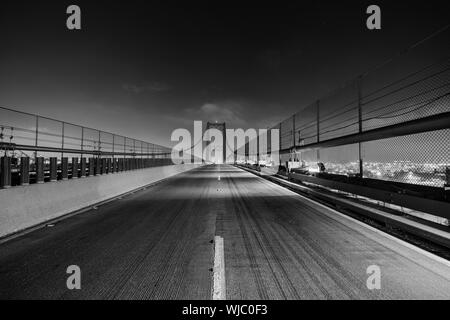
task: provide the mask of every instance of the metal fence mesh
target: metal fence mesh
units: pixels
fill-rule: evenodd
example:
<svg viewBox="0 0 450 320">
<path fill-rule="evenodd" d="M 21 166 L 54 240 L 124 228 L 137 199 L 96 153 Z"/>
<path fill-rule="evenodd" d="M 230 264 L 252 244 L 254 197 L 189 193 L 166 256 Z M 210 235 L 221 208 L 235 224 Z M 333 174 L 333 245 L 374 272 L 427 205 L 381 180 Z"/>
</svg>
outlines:
<svg viewBox="0 0 450 320">
<path fill-rule="evenodd" d="M 28 156 L 33 159 L 36 156 L 45 158 L 63 154 L 66 157 L 78 156 L 82 153 L 87 154 L 91 153 L 101 157 L 103 152 L 108 156 L 112 156 L 117 153 L 121 156 L 126 153 L 130 156 L 141 157 L 166 158 L 170 157 L 171 149 L 166 147 L 118 135 L 49 118 L 13 110 L 8 108 L 0 107 L 0 142 L 4 146 L 10 145 L 15 147 L 12 156 Z M 36 147 L 35 151 L 24 148 L 22 146 Z M 45 151 L 45 148 L 53 148 L 55 150 Z"/>
<path fill-rule="evenodd" d="M 413 120 L 441 113 L 450 111 L 450 100 L 449 96 L 450 90 L 450 58 L 426 67 L 388 85 L 364 95 L 362 101 L 363 130 L 367 130 Z M 375 81 L 368 77 L 364 79 L 363 88 L 369 86 L 370 81 Z"/>
<path fill-rule="evenodd" d="M 370 178 L 413 184 L 423 185 L 437 187 L 443 187 L 446 182 L 446 168 L 450 167 L 450 129 L 447 129 L 417 134 L 367 142 L 363 143 L 364 176 Z"/>
<path fill-rule="evenodd" d="M 331 148 L 315 147 L 316 143 L 414 120 L 450 112 L 450 27 L 445 31 L 415 44 L 399 55 L 374 69 L 350 81 L 330 94 L 303 108 L 295 114 L 274 127 L 280 129 L 280 150 L 286 155 L 281 155 L 282 162 L 295 159 L 301 161 L 307 166 L 316 167 L 318 162 L 322 162 L 330 173 L 351 175 L 360 172 L 360 160 L 362 160 L 362 177 L 420 185 L 443 187 L 449 178 L 446 174 L 450 171 L 450 137 L 449 130 L 439 130 L 361 143 L 361 149 L 359 144 L 345 145 Z M 296 147 L 300 147 L 295 156 L 292 155 Z"/>
</svg>

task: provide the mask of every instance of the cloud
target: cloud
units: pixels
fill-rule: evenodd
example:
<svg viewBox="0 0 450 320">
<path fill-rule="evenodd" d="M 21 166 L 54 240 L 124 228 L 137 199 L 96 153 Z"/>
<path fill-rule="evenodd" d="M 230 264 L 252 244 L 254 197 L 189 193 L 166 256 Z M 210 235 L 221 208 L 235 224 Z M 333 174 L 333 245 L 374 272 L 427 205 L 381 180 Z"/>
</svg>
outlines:
<svg viewBox="0 0 450 320">
<path fill-rule="evenodd" d="M 161 92 L 170 90 L 170 86 L 167 84 L 163 82 L 153 81 L 155 82 L 150 82 L 139 85 L 135 84 L 129 84 L 127 83 L 122 85 L 122 88 L 126 91 L 136 94 L 139 94 L 145 92 Z"/>
</svg>

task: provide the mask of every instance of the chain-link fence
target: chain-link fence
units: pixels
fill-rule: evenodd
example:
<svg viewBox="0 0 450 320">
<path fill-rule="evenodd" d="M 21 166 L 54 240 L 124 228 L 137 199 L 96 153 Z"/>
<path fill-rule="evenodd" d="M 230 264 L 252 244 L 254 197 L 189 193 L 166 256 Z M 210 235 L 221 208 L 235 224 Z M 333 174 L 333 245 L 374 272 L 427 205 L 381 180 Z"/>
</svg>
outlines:
<svg viewBox="0 0 450 320">
<path fill-rule="evenodd" d="M 0 143 L 5 154 L 9 152 L 11 156 L 28 156 L 32 159 L 36 157 L 49 157 L 62 155 L 66 157 L 85 155 L 94 155 L 98 157 L 128 157 L 151 158 L 170 158 L 171 149 L 163 146 L 138 140 L 107 132 L 32 114 L 21 112 L 0 106 Z"/>
<path fill-rule="evenodd" d="M 0 107 L 0 176 L 0 188 L 6 188 L 17 185 L 26 185 L 32 183 L 42 183 L 51 181 L 73 179 L 80 177 L 92 176 L 172 164 L 171 155 L 171 149 L 158 145 L 74 124 L 32 114 L 21 112 L 4 107 Z"/>
<path fill-rule="evenodd" d="M 393 128 L 418 119 L 425 119 L 450 112 L 450 28 L 412 46 L 405 52 L 368 72 L 353 79 L 332 93 L 303 108 L 297 113 L 273 127 L 280 129 L 280 139 L 281 161 L 302 161 L 302 165 L 306 167 L 317 168 L 317 163 L 323 163 L 328 173 L 348 175 L 358 174 L 366 178 L 379 179 L 412 184 L 441 187 L 448 183 L 450 167 L 450 137 L 449 130 L 435 130 L 431 127 L 420 133 L 382 138 L 373 138 L 356 143 L 345 144 L 341 143 L 323 145 L 319 144 L 356 134 L 362 134 L 386 127 Z"/>
</svg>

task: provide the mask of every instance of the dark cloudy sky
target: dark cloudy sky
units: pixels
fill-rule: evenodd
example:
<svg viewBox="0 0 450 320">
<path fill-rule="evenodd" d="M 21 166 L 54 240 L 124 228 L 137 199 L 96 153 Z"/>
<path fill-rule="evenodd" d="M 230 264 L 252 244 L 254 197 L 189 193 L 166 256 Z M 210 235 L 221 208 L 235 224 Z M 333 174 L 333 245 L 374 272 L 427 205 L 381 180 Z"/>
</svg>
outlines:
<svg viewBox="0 0 450 320">
<path fill-rule="evenodd" d="M 193 120 L 227 121 L 227 127 L 266 127 L 274 124 L 358 74 L 376 65 L 448 23 L 448 13 L 445 9 L 445 1 L 362 1 L 217 1 L 111 1 L 28 1 L 1 3 L 0 11 L 0 105 L 47 116 L 161 144 L 168 145 L 172 130 L 179 127 L 190 127 Z M 382 31 L 368 31 L 365 26 L 367 6 L 373 2 L 382 8 Z M 71 4 L 80 5 L 82 12 L 82 31 L 66 30 L 66 7 Z"/>
</svg>

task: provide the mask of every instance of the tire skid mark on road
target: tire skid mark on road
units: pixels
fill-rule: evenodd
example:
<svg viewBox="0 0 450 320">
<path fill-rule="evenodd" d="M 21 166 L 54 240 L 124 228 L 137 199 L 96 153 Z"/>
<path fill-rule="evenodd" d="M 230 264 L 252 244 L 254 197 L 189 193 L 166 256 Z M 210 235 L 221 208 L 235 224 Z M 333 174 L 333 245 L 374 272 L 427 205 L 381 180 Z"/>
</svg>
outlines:
<svg viewBox="0 0 450 320">
<path fill-rule="evenodd" d="M 169 245 L 169 249 L 165 245 L 160 245 L 155 248 L 155 252 L 149 252 L 148 258 L 151 253 L 162 263 L 158 267 L 165 272 L 152 272 L 151 277 L 142 281 L 137 287 L 136 292 L 145 291 L 144 298 L 161 299 L 170 299 L 179 298 L 179 293 L 186 280 L 182 273 L 183 269 L 183 264 L 180 269 L 180 262 L 188 259 L 192 255 L 196 248 L 192 241 L 192 235 L 187 232 L 197 221 L 190 216 L 195 210 L 194 208 L 205 198 L 204 195 L 208 188 L 204 188 L 201 194 L 191 198 L 181 204 L 181 214 L 177 216 L 175 225 L 167 228 L 158 243 L 170 243 L 176 234 L 177 240 L 174 245 Z M 142 269 L 145 265 L 144 260 L 138 269 Z M 164 290 L 160 287 L 166 285 Z M 152 285 L 149 289 L 148 284 Z"/>
<path fill-rule="evenodd" d="M 357 227 L 351 227 L 346 221 L 353 221 L 353 218 L 347 217 L 340 213 L 336 212 L 336 216 L 332 214 L 336 210 L 330 209 L 319 203 L 312 202 L 312 200 L 304 201 L 304 197 L 296 194 L 292 194 L 298 200 L 290 204 L 302 212 L 303 216 L 313 219 L 319 224 L 328 230 L 334 230 L 339 229 L 339 233 L 340 237 L 350 239 L 353 247 L 366 248 L 362 253 L 367 253 L 365 258 L 361 258 L 361 269 L 365 270 L 367 266 L 373 264 L 386 265 L 396 268 L 403 268 L 407 269 L 416 268 L 430 272 L 447 280 L 443 275 L 425 267 L 411 256 L 402 254 L 398 256 L 397 249 L 388 245 L 389 242 L 380 241 L 380 235 L 397 243 L 399 240 L 377 230 L 372 233 L 372 228 L 356 220 Z M 344 276 L 343 281 L 345 288 L 352 287 L 352 298 L 372 298 L 376 297 L 386 299 L 394 298 L 395 294 L 390 290 L 383 290 L 382 293 L 377 291 L 367 291 L 365 283 L 366 277 L 364 273 L 358 278 L 338 261 L 346 262 L 349 256 L 338 250 L 334 250 L 334 256 L 329 255 L 322 249 L 328 247 L 332 248 L 336 246 L 335 242 L 331 241 L 326 237 L 321 237 L 321 248 L 317 247 L 320 252 L 319 258 L 327 263 L 329 262 L 332 269 L 327 272 L 331 275 L 334 269 Z M 288 227 L 287 232 L 298 234 L 299 241 L 305 241 L 309 244 L 313 244 L 311 235 L 296 229 Z M 276 186 L 277 191 L 282 188 L 267 181 L 266 183 Z M 316 246 L 308 248 L 314 251 Z M 358 228 L 359 224 L 365 228 Z M 326 210 L 318 210 L 322 208 Z"/>
<path fill-rule="evenodd" d="M 295 232 L 295 238 L 298 243 L 302 243 L 302 249 L 319 265 L 322 270 L 326 271 L 340 290 L 347 297 L 360 298 L 359 292 L 352 285 L 356 282 L 361 282 L 349 272 L 343 268 L 337 268 L 340 264 L 318 246 L 311 247 L 311 244 L 314 244 L 314 239 L 305 235 Z M 245 195 L 244 190 L 239 190 L 240 200 L 245 208 L 242 211 L 252 216 L 252 219 L 265 243 L 273 243 L 274 239 L 268 237 L 263 231 L 264 229 L 259 222 L 258 215 L 246 202 Z M 279 258 L 280 253 L 275 252 L 271 246 L 268 246 L 270 251 L 275 258 L 281 270 L 291 289 L 295 287 Z M 314 208 L 308 207 L 309 214 L 314 217 L 318 216 L 321 217 Z M 278 225 L 282 226 L 287 233 L 294 237 L 291 228 L 286 228 L 284 223 L 278 223 Z M 254 237 L 259 241 L 258 233 L 253 230 Z M 303 261 L 297 253 L 295 255 L 299 261 Z M 267 185 L 266 181 L 257 179 L 263 184 Z M 277 197 L 271 197 L 269 201 L 274 201 Z M 273 230 L 269 223 L 266 223 L 269 229 Z M 290 253 L 295 252 L 295 250 L 291 248 Z M 266 197 L 260 197 L 267 201 L 268 201 Z M 265 252 L 266 259 L 269 260 Z M 325 222 L 330 223 L 327 219 Z M 285 202 L 282 206 L 286 206 Z M 280 292 L 284 294 L 284 290 Z"/>
<path fill-rule="evenodd" d="M 339 287 L 340 291 L 350 298 L 357 299 L 361 298 L 360 291 L 355 289 L 358 287 L 353 285 L 356 283 L 361 283 L 361 280 L 357 278 L 351 273 L 344 268 L 342 268 L 340 263 L 326 252 L 318 245 L 312 245 L 316 242 L 308 234 L 304 232 L 300 235 L 299 231 L 294 231 L 283 224 L 279 223 L 279 225 L 299 243 L 302 243 L 302 248 L 307 254 L 311 258 L 316 262 L 335 283 Z M 312 217 L 316 218 L 317 217 L 323 219 L 322 223 L 330 224 L 330 221 L 326 219 L 312 207 L 308 206 L 307 208 L 303 208 L 302 214 L 308 214 Z M 258 180 L 265 184 L 266 184 L 266 180 Z M 296 255 L 301 262 L 301 257 L 297 254 Z M 277 198 L 271 198 L 270 200 L 272 201 Z M 283 202 L 283 206 L 288 205 Z M 345 228 L 349 228 L 347 225 Z"/>
<path fill-rule="evenodd" d="M 253 208 L 248 205 L 247 200 L 248 198 L 242 190 L 240 190 L 241 199 L 241 203 L 246 210 L 242 210 L 252 223 L 250 223 L 250 227 L 254 236 L 266 259 L 276 281 L 281 293 L 285 299 L 293 297 L 296 299 L 300 299 L 300 295 L 293 283 L 289 274 L 280 258 L 283 253 L 275 251 L 271 242 L 273 243 L 273 239 L 267 236 L 265 230 L 259 221 L 258 213 L 255 212 Z M 283 275 L 283 280 L 287 281 L 289 294 L 287 294 L 276 274 L 275 269 L 272 265 L 270 257 L 274 257 L 276 263 Z M 278 244 L 278 248 L 283 248 Z"/>
<path fill-rule="evenodd" d="M 181 229 L 181 232 L 184 228 L 185 224 L 189 217 L 184 213 L 188 206 L 192 208 L 195 205 L 189 201 L 184 201 L 178 203 L 175 213 L 172 207 L 172 214 L 169 220 L 164 223 L 163 225 L 158 227 L 159 235 L 158 239 L 149 246 L 141 256 L 137 257 L 128 263 L 128 267 L 121 275 L 114 287 L 119 286 L 119 288 L 110 293 L 108 297 L 110 299 L 117 299 L 124 295 L 127 290 L 128 283 L 143 266 L 145 262 L 151 255 L 161 257 L 161 248 L 165 248 L 164 243 L 168 243 L 175 230 Z M 154 284 L 152 288 L 143 288 L 145 292 L 140 292 L 137 290 L 140 297 L 148 298 L 163 295 L 161 296 L 166 296 L 168 292 L 159 292 L 155 293 L 158 288 L 160 283 L 164 283 L 164 278 L 171 274 L 169 271 L 173 269 L 176 265 L 171 266 L 169 262 L 175 251 L 180 251 L 179 245 L 187 244 L 187 241 L 181 241 L 172 246 L 168 247 L 173 250 L 162 250 L 162 259 L 159 261 L 164 261 L 165 272 L 163 274 L 159 273 L 154 273 L 144 282 Z M 147 205 L 152 204 L 151 200 L 146 201 Z M 143 286 L 142 282 L 141 284 L 137 286 Z M 168 203 L 164 203 L 165 207 Z M 185 250 L 181 250 L 183 253 Z M 170 298 L 170 293 L 168 297 Z"/>
<path fill-rule="evenodd" d="M 267 236 L 265 235 L 263 230 L 256 220 L 255 215 L 249 214 L 253 211 L 246 203 L 244 195 L 244 190 L 239 190 L 239 189 L 234 181 L 231 181 L 236 191 L 237 196 L 233 197 L 242 214 L 240 221 L 244 218 L 246 222 L 241 229 L 246 229 L 247 239 L 253 239 L 257 243 L 256 247 L 260 249 L 264 256 L 268 266 L 271 271 L 271 275 L 275 281 L 277 288 L 283 299 L 294 296 L 298 299 L 299 297 L 297 292 L 291 281 L 289 276 L 282 263 L 278 254 L 273 250 L 272 246 L 268 245 L 270 242 Z M 287 281 L 289 294 L 287 294 L 276 273 L 271 257 L 275 259 L 276 266 L 278 266 L 283 275 L 283 279 Z M 252 236 L 248 236 L 250 233 Z"/>
<path fill-rule="evenodd" d="M 236 200 L 239 196 L 235 190 L 234 184 L 231 182 L 231 178 L 227 180 L 230 192 L 232 204 L 234 209 L 233 212 L 235 216 L 238 223 L 238 227 L 241 232 L 242 237 L 242 241 L 245 247 L 250 264 L 250 270 L 252 274 L 255 281 L 256 288 L 260 299 L 267 300 L 270 298 L 265 287 L 262 275 L 259 268 L 255 268 L 258 264 L 255 257 L 254 253 L 256 251 L 250 241 L 250 238 L 245 227 L 245 223 L 243 220 L 241 213 L 242 210 Z"/>
<path fill-rule="evenodd" d="M 329 291 L 322 284 L 321 280 L 305 261 L 304 263 L 305 257 L 302 258 L 299 253 L 299 249 L 303 251 L 303 246 L 298 246 L 296 250 L 290 241 L 282 241 L 286 240 L 286 234 L 293 240 L 297 243 L 304 243 L 304 241 L 298 241 L 298 239 L 294 239 L 290 233 L 285 231 L 291 228 L 286 228 L 284 224 L 279 226 L 277 229 L 272 224 L 266 223 L 267 228 L 271 229 L 276 237 L 279 246 L 283 246 L 297 264 L 301 267 L 298 271 L 302 274 L 303 278 L 308 284 L 311 289 L 314 293 L 317 298 L 322 298 L 331 299 L 332 297 Z M 267 201 L 265 198 L 264 202 L 271 206 L 272 204 Z M 282 233 L 283 229 L 286 233 Z M 308 290 L 308 287 L 303 289 Z M 307 297 L 311 297 L 308 294 Z M 277 205 L 275 203 L 272 205 Z"/>
<path fill-rule="evenodd" d="M 118 287 L 115 292 L 111 292 L 111 296 L 107 297 L 113 299 L 117 299 L 120 295 L 126 286 L 128 281 L 132 278 L 134 274 L 153 251 L 168 235 L 177 221 L 183 210 L 181 204 L 177 211 L 173 214 L 171 218 L 166 225 L 162 230 L 164 230 L 161 235 L 161 237 L 148 248 L 145 253 L 129 262 L 128 268 L 123 272 L 121 277 L 118 279 L 117 283 L 114 287 Z M 166 250 L 166 256 L 169 254 Z"/>
<path fill-rule="evenodd" d="M 336 285 L 340 288 L 341 292 L 345 294 L 346 297 L 355 299 L 361 297 L 360 291 L 355 291 L 353 284 L 360 284 L 362 283 L 361 279 L 356 278 L 353 274 L 349 272 L 344 268 L 338 268 L 341 264 L 326 252 L 318 245 L 313 245 L 316 243 L 313 238 L 310 237 L 307 232 L 300 233 L 300 231 L 285 224 L 279 224 L 280 228 L 287 234 L 293 238 L 298 243 L 302 243 L 301 248 L 307 256 L 319 266 L 329 278 L 331 278 Z M 289 250 L 296 258 L 299 262 L 303 260 L 299 253 L 287 241 L 283 243 L 288 246 Z M 316 285 L 321 283 L 321 280 L 315 276 L 313 277 L 318 280 L 315 283 Z M 321 216 L 312 210 L 311 214 L 315 216 Z M 325 223 L 330 224 L 330 221 L 322 221 Z M 305 214 L 304 210 L 301 214 Z M 328 292 L 326 296 L 330 296 Z"/>
</svg>

